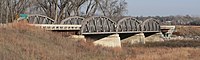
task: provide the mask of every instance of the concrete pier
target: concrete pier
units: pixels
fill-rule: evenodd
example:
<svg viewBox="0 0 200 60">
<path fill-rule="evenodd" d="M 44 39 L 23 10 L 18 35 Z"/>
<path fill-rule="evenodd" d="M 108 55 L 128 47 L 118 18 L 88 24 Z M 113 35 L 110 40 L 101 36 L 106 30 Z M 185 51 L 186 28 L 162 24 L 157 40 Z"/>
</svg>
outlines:
<svg viewBox="0 0 200 60">
<path fill-rule="evenodd" d="M 140 44 L 145 44 L 145 38 L 144 33 L 140 33 L 138 34 L 134 34 L 134 35 L 129 37 L 122 40 L 121 41 L 122 43 L 135 44 L 142 43 Z"/>
<path fill-rule="evenodd" d="M 164 41 L 162 37 L 163 35 L 161 32 L 160 33 L 156 33 L 149 36 L 146 36 L 145 38 L 145 42 L 153 42 Z"/>
<path fill-rule="evenodd" d="M 92 42 L 96 45 L 98 45 L 108 47 L 121 47 L 121 43 L 120 39 L 119 34 L 114 34 L 112 35 L 111 35 L 107 37 L 105 37 L 94 42 Z"/>
<path fill-rule="evenodd" d="M 145 33 L 129 34 L 118 34 L 102 35 L 87 35 L 87 37 L 94 37 L 90 39 L 92 39 L 96 40 L 92 43 L 97 46 L 110 47 L 121 47 L 121 43 L 134 44 L 145 44 L 147 42 L 153 42 L 164 41 L 162 37 L 162 33 L 161 32 L 159 33 Z M 76 39 L 75 40 L 81 41 L 79 40 L 84 41 L 86 42 L 86 37 L 83 35 L 73 35 L 69 37 Z"/>
</svg>

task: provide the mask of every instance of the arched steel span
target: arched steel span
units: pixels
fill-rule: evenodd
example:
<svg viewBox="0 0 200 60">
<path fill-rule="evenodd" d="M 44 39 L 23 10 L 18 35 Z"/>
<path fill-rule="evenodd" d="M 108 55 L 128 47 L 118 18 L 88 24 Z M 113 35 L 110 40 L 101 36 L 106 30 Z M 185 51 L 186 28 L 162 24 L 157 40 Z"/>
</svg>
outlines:
<svg viewBox="0 0 200 60">
<path fill-rule="evenodd" d="M 34 15 L 29 15 L 28 18 L 28 22 L 31 24 L 54 24 L 55 20 L 52 19 L 48 17 L 43 15 L 33 14 Z"/>
<path fill-rule="evenodd" d="M 116 23 L 112 20 L 109 18 L 101 16 L 95 16 L 91 17 L 87 19 L 83 22 L 81 30 L 81 34 L 109 34 L 116 33 Z"/>
<path fill-rule="evenodd" d="M 120 20 L 119 21 L 117 25 L 117 32 L 120 33 L 137 33 L 142 31 L 141 26 L 141 22 L 139 22 L 136 18 L 132 17 L 128 17 L 124 18 Z"/>
<path fill-rule="evenodd" d="M 81 25 L 83 20 L 85 20 L 85 18 L 77 16 L 73 16 L 75 17 L 69 17 L 61 21 L 61 25 L 62 24 L 75 25 Z"/>
<path fill-rule="evenodd" d="M 145 32 L 160 32 L 160 24 L 156 19 L 150 18 L 146 20 L 142 23 L 141 27 L 142 25 L 142 31 Z"/>
</svg>

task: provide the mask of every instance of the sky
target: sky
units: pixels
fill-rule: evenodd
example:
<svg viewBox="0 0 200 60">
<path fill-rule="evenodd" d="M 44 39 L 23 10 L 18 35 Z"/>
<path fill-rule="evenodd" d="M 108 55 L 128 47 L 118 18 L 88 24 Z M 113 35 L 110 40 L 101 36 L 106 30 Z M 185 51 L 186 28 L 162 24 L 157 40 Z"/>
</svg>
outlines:
<svg viewBox="0 0 200 60">
<path fill-rule="evenodd" d="M 126 15 L 133 16 L 162 16 L 177 15 L 188 15 L 186 14 L 193 16 L 200 16 L 200 0 L 126 0 L 128 4 L 128 13 L 127 11 Z"/>
</svg>

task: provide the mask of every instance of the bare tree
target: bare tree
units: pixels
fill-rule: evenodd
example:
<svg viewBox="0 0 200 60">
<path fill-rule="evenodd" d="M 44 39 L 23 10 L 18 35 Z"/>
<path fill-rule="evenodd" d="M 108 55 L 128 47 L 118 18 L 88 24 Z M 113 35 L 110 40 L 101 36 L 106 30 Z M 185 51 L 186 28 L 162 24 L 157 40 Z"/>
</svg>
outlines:
<svg viewBox="0 0 200 60">
<path fill-rule="evenodd" d="M 0 15 L 1 21 L 3 23 L 7 23 L 12 22 L 12 21 L 17 19 L 17 17 L 15 17 L 21 13 L 24 13 L 29 6 L 30 5 L 29 0 L 1 0 L 0 4 L 1 8 L 0 13 L 1 17 Z"/>
<path fill-rule="evenodd" d="M 112 18 L 113 17 L 119 17 L 123 16 L 123 14 L 127 11 L 126 7 L 127 3 L 126 4 L 125 0 L 100 0 L 99 7 L 101 12 L 102 12 L 104 16 L 108 16 Z"/>
<path fill-rule="evenodd" d="M 86 3 L 85 8 L 86 6 L 85 15 L 86 17 L 91 16 L 93 16 L 96 12 L 98 8 L 99 4 L 98 6 L 99 0 L 88 0 Z"/>
<path fill-rule="evenodd" d="M 66 18 L 66 16 L 70 16 L 74 15 L 79 16 L 80 15 L 80 11 L 79 11 L 82 4 L 86 2 L 84 1 L 88 1 L 86 0 L 37 0 L 38 6 L 41 10 L 45 12 L 45 16 L 46 15 L 50 17 L 55 19 L 56 20 L 60 20 L 64 18 Z"/>
<path fill-rule="evenodd" d="M 108 17 L 118 16 L 122 16 L 126 10 L 126 4 L 125 0 L 1 0 L 0 3 L 0 8 L 1 6 L 0 13 L 1 20 L 0 22 L 11 22 L 17 18 L 16 16 L 22 13 L 38 14 L 42 14 L 47 16 L 58 21 L 57 22 L 58 24 L 60 21 L 61 20 L 67 18 L 65 17 L 74 16 L 85 16 L 85 17 L 97 15 L 110 16 Z"/>
</svg>

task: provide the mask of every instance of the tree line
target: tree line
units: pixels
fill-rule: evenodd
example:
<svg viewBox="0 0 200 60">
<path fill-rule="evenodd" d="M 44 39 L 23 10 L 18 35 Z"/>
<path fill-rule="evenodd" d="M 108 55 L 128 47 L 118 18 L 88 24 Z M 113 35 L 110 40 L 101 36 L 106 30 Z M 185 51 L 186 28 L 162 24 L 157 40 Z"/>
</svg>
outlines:
<svg viewBox="0 0 200 60">
<path fill-rule="evenodd" d="M 86 17 L 98 15 L 105 16 L 107 16 L 111 18 L 115 17 L 119 17 L 123 16 L 126 11 L 127 11 L 126 6 L 127 6 L 127 2 L 124 0 L 0 0 L 0 22 L 3 23 L 7 23 L 11 22 L 15 20 L 19 17 L 19 14 L 38 14 L 45 15 L 56 20 L 58 22 L 63 19 L 70 16 L 82 16 Z"/>
<path fill-rule="evenodd" d="M 135 17 L 139 20 L 145 20 L 149 18 L 153 18 L 159 20 L 160 23 L 161 21 L 161 24 L 166 25 L 200 25 L 200 18 L 199 17 L 195 17 L 188 15 L 182 16 L 179 15 L 175 16 L 150 16 L 146 17 L 140 16 Z"/>
<path fill-rule="evenodd" d="M 39 14 L 47 16 L 53 19 L 58 23 L 62 20 L 68 17 L 73 16 L 80 16 L 84 17 L 95 16 L 106 16 L 114 20 L 119 20 L 119 19 L 124 17 L 124 15 L 127 11 L 127 2 L 124 0 L 0 0 L 0 23 L 7 23 L 12 22 L 18 18 L 19 18 L 19 14 Z M 192 17 L 188 15 L 184 15 L 186 16 L 150 16 L 146 17 L 140 16 L 135 17 L 140 20 L 144 20 L 148 18 L 154 18 L 160 20 L 161 23 L 162 21 L 162 24 L 182 25 L 200 25 L 200 18 L 196 17 Z"/>
</svg>

